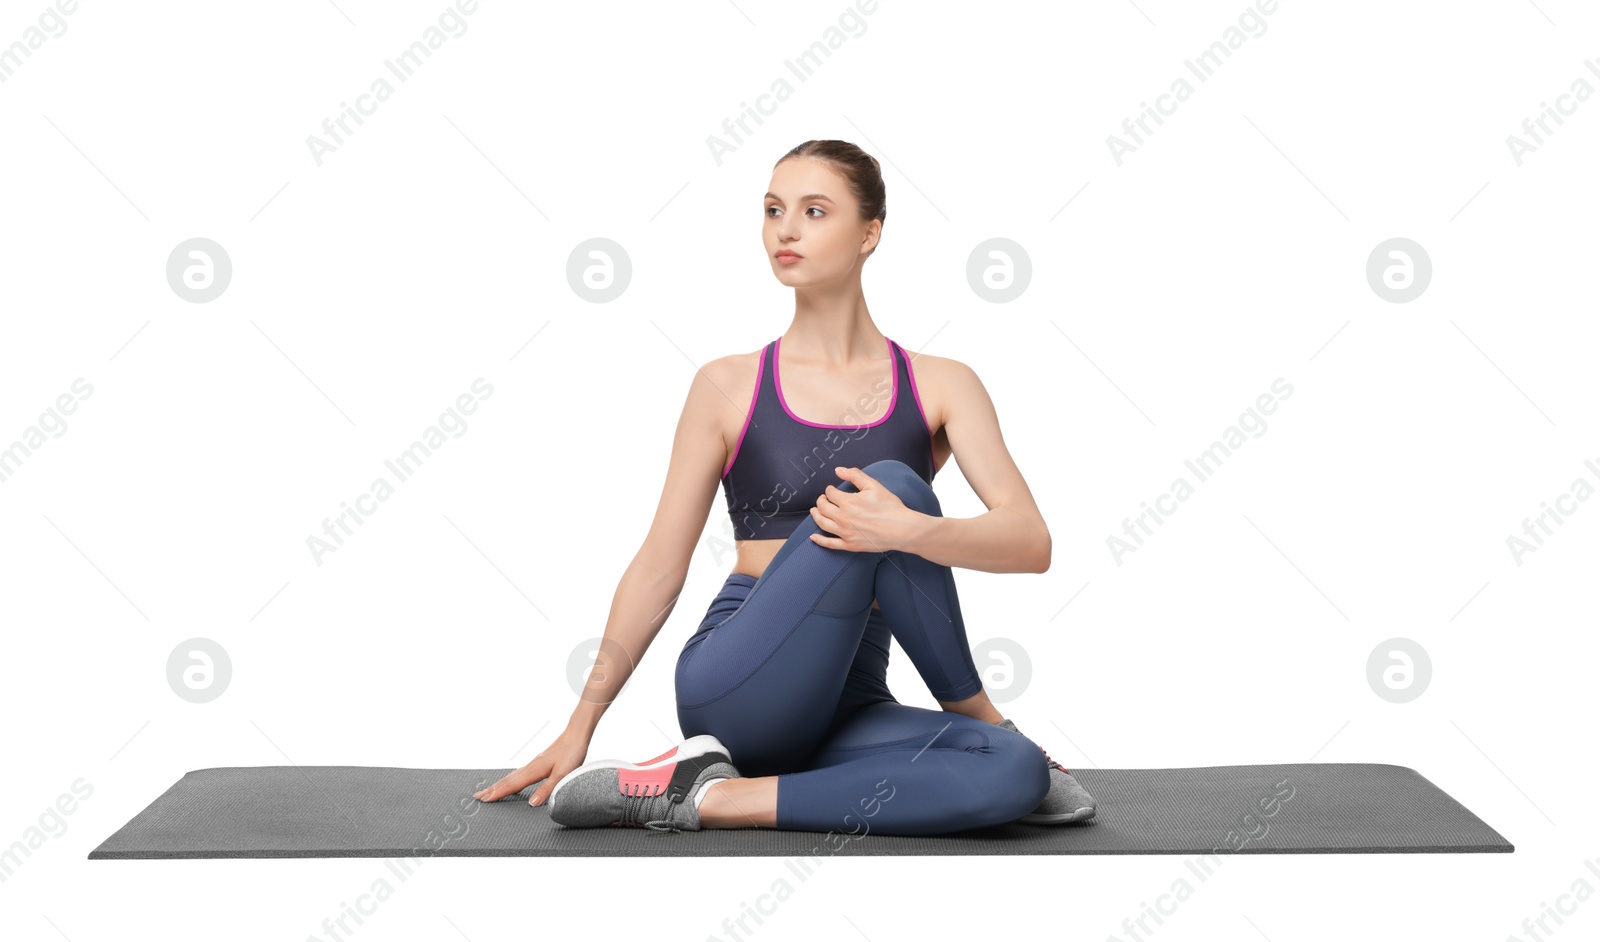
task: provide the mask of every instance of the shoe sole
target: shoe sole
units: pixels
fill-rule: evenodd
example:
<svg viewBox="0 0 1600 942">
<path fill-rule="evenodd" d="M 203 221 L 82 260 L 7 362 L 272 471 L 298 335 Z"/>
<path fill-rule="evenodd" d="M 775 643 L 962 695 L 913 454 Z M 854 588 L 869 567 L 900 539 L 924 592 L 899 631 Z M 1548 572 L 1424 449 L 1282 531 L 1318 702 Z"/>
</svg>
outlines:
<svg viewBox="0 0 1600 942">
<path fill-rule="evenodd" d="M 1076 821 L 1091 819 L 1096 813 L 1096 809 L 1079 809 L 1073 812 L 1054 815 L 1032 813 L 1022 816 L 1019 820 L 1024 823 L 1050 825 L 1071 823 Z"/>
<path fill-rule="evenodd" d="M 697 771 L 713 761 L 731 762 L 727 748 L 713 735 L 706 734 L 689 738 L 661 755 L 642 763 L 635 763 L 624 760 L 605 759 L 591 761 L 575 769 L 561 780 L 552 791 L 545 804 L 553 803 L 557 794 L 566 783 L 585 773 L 599 769 L 615 769 L 642 772 L 658 769 L 688 761 Z M 707 760 L 708 755 L 716 758 Z"/>
</svg>

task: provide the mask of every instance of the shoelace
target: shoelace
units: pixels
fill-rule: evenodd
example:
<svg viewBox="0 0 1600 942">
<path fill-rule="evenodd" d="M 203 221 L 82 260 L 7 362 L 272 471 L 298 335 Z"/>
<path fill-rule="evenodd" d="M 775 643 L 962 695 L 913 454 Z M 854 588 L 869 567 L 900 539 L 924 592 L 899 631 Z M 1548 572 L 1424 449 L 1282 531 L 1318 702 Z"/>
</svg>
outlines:
<svg viewBox="0 0 1600 942">
<path fill-rule="evenodd" d="M 1046 760 L 1047 768 L 1057 768 L 1069 775 L 1071 774 L 1069 769 L 1059 763 L 1049 756 L 1048 752 L 1040 745 L 1040 749 Z M 1014 724 L 1011 729 L 1020 733 L 1020 730 L 1016 730 Z"/>
<path fill-rule="evenodd" d="M 1040 748 L 1046 759 L 1047 767 L 1059 769 L 1065 773 L 1071 775 L 1070 770 L 1051 758 L 1041 745 Z"/>
<path fill-rule="evenodd" d="M 655 811 L 662 799 L 660 788 L 639 792 L 622 794 L 622 813 L 616 824 L 622 826 L 644 827 L 659 832 L 663 831 L 682 832 L 682 828 L 678 827 L 670 818 L 671 808 L 670 799 L 667 808 L 668 817 L 663 819 L 646 820 L 650 813 Z"/>
</svg>

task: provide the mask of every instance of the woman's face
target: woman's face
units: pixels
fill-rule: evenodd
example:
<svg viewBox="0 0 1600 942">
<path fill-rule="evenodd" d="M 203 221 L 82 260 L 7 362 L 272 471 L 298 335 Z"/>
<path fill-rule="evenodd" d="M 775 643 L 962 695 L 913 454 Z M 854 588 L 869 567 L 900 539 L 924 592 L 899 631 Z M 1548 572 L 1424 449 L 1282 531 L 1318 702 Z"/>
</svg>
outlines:
<svg viewBox="0 0 1600 942">
<path fill-rule="evenodd" d="M 876 220 L 861 221 L 858 201 L 851 195 L 846 180 L 823 161 L 807 158 L 787 158 L 775 167 L 764 203 L 763 242 L 775 275 L 782 284 L 796 288 L 832 283 L 849 277 L 877 240 L 882 225 Z M 799 258 L 780 257 L 780 253 L 797 253 Z"/>
</svg>

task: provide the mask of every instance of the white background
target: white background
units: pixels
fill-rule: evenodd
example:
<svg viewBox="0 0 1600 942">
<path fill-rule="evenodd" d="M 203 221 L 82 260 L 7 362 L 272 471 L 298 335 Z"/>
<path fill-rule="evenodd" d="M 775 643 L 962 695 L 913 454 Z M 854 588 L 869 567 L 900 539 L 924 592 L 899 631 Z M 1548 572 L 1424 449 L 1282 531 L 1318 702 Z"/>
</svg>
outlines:
<svg viewBox="0 0 1600 942">
<path fill-rule="evenodd" d="M 84 4 L 0 86 L 0 444 L 10 444 L 81 376 L 94 392 L 0 487 L 5 688 L 0 842 L 10 844 L 80 777 L 94 792 L 0 888 L 7 938 L 91 941 L 125 937 L 306 939 L 385 873 L 379 860 L 87 862 L 85 854 L 191 768 L 286 764 L 513 768 L 542 749 L 573 708 L 567 656 L 603 630 L 613 591 L 654 513 L 676 417 L 697 363 L 758 348 L 787 329 L 794 303 L 762 257 L 759 207 L 775 160 L 807 138 L 846 138 L 884 161 L 890 215 L 864 283 L 876 326 L 909 349 L 966 361 L 984 381 L 1055 539 L 1044 575 L 957 572 L 971 640 L 1010 639 L 1029 652 L 1033 680 L 1001 708 L 1067 766 L 1118 768 L 1324 761 L 1413 767 L 1514 842 L 1514 855 L 1233 856 L 1154 932 L 1154 939 L 1504 939 L 1593 872 L 1592 666 L 1600 502 L 1586 501 L 1519 566 L 1506 540 L 1600 461 L 1592 277 L 1600 103 L 1585 102 L 1519 166 L 1505 141 L 1600 59 L 1594 11 L 1571 0 L 1485 4 L 1285 3 L 1203 84 L 1183 66 L 1237 22 L 1245 2 L 879 4 L 806 82 L 784 66 L 839 21 L 845 3 L 531 4 L 486 0 L 405 84 L 382 66 L 436 23 L 445 3 L 306 0 L 287 4 Z M 975 938 L 1027 928 L 1103 940 L 1187 874 L 1181 857 L 835 858 L 779 905 L 755 938 Z M 356 939 L 508 938 L 597 926 L 702 940 L 789 873 L 780 859 L 550 859 L 431 859 L 357 930 Z M 596 735 L 590 757 L 645 758 L 674 741 L 673 661 L 729 569 L 719 495 L 679 607 Z M 319 567 L 305 543 L 480 376 L 495 390 L 454 438 Z M 1137 552 L 1116 563 L 1106 543 L 1281 376 L 1294 394 Z M 233 281 L 217 301 L 190 304 L 166 284 L 167 255 L 192 236 L 217 240 L 233 259 Z M 1412 703 L 1386 703 L 1366 683 L 1367 656 L 1390 637 L 1413 638 L 1432 656 L 1433 683 Z M 192 705 L 167 686 L 167 654 L 197 635 L 228 649 L 234 677 L 219 700 Z M 1390 304 L 1366 283 L 1368 253 L 1398 235 L 1428 250 L 1434 281 L 1417 301 Z M 634 280 L 617 301 L 591 304 L 567 283 L 567 254 L 595 235 L 626 248 Z M 1018 301 L 990 304 L 966 280 L 971 249 L 998 235 L 1030 253 L 1033 282 Z M 1195 92 L 1119 167 L 1105 140 L 1182 75 Z M 305 141 L 381 75 L 396 91 L 319 166 Z M 783 76 L 794 92 L 736 142 L 722 126 Z M 947 516 L 983 512 L 953 461 L 937 482 Z M 46 5 L 36 0 L 0 10 L 0 44 L 21 39 Z M 889 680 L 902 702 L 934 706 L 898 649 Z M 1581 902 L 1556 937 L 1593 937 L 1600 906 Z"/>
</svg>

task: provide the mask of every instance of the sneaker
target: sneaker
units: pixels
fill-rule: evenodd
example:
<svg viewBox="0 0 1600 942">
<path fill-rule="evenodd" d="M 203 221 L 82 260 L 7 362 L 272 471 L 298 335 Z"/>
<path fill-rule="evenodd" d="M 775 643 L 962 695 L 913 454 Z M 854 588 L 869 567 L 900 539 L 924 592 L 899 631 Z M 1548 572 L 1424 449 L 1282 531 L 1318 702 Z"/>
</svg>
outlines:
<svg viewBox="0 0 1600 942">
<path fill-rule="evenodd" d="M 1050 772 L 1050 787 L 1045 797 L 1034 811 L 1021 817 L 1020 821 L 1033 824 L 1064 824 L 1089 819 L 1095 815 L 1097 806 L 1095 799 L 1082 787 L 1065 767 L 1049 757 L 1048 753 L 1040 747 Z M 1015 732 L 1021 733 L 1010 719 L 1004 719 L 997 725 Z"/>
<path fill-rule="evenodd" d="M 690 738 L 657 757 L 637 764 L 620 760 L 598 760 L 584 764 L 558 782 L 547 803 L 553 821 L 566 827 L 630 826 L 662 831 L 700 831 L 700 818 L 693 797 L 701 785 L 713 778 L 741 778 L 722 743 L 712 735 L 701 735 Z"/>
</svg>

